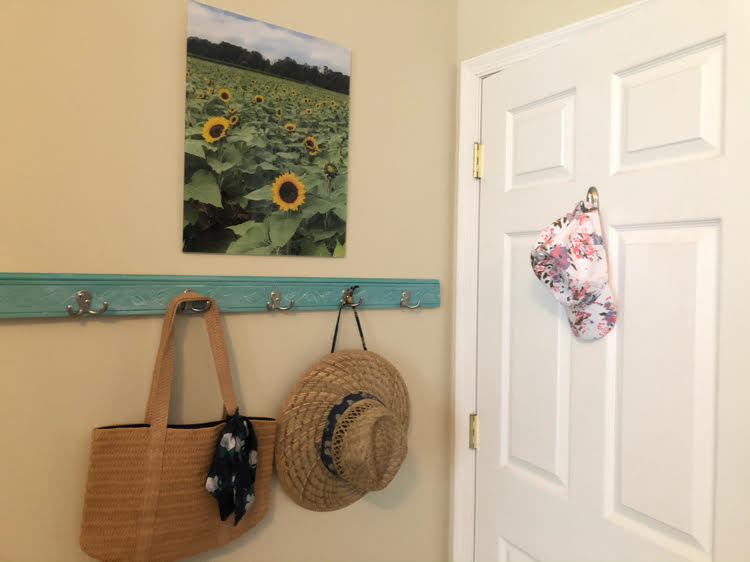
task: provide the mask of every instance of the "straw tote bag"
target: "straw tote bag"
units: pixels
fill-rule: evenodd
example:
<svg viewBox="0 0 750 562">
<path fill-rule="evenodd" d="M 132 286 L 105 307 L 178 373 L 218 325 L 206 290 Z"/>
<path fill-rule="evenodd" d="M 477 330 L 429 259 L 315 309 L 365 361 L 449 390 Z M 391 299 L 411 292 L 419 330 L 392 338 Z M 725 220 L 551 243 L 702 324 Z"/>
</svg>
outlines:
<svg viewBox="0 0 750 562">
<path fill-rule="evenodd" d="M 275 420 L 268 418 L 243 418 L 251 422 L 258 441 L 255 481 L 255 501 L 235 527 L 233 517 L 221 522 L 217 501 L 205 489 L 207 474 L 226 420 L 190 425 L 167 425 L 175 352 L 174 319 L 180 304 L 201 300 L 210 303 L 203 314 L 205 318 L 226 416 L 235 412 L 237 408 L 224 337 L 216 304 L 212 298 L 189 292 L 172 298 L 166 313 L 145 416 L 145 423 L 97 428 L 93 432 L 80 542 L 83 551 L 100 560 L 173 560 L 218 547 L 236 538 L 264 518 L 268 506 L 276 426 Z"/>
</svg>

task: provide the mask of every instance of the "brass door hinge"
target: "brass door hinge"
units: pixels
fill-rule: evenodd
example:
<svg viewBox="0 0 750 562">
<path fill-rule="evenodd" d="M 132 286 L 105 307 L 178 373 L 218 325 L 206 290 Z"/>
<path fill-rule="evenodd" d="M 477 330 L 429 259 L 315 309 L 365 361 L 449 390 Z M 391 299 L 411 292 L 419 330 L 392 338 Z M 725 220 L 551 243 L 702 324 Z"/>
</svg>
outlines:
<svg viewBox="0 0 750 562">
<path fill-rule="evenodd" d="M 478 179 L 482 177 L 482 168 L 483 146 L 479 143 L 475 141 L 473 151 L 473 178 Z"/>
<path fill-rule="evenodd" d="M 469 447 L 472 449 L 478 449 L 478 417 L 476 413 L 472 413 L 469 417 Z"/>
</svg>

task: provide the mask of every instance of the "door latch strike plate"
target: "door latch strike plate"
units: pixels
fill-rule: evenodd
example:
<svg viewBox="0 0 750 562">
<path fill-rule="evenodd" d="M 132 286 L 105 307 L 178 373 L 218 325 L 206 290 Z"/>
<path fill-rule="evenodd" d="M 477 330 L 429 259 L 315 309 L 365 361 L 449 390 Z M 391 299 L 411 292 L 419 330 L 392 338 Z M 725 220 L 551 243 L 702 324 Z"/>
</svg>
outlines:
<svg viewBox="0 0 750 562">
<path fill-rule="evenodd" d="M 469 417 L 469 449 L 478 449 L 478 417 L 476 413 L 471 413 Z"/>
</svg>

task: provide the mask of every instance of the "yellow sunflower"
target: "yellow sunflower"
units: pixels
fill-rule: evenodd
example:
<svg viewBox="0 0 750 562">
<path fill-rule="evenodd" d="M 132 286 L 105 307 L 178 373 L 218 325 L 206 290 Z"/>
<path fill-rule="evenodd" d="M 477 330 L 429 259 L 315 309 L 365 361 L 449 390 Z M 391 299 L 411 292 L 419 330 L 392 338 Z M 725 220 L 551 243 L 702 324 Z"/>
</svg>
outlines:
<svg viewBox="0 0 750 562">
<path fill-rule="evenodd" d="M 307 104 L 309 104 L 311 101 L 312 100 L 308 97 L 307 97 L 303 99 L 303 102 Z"/>
<path fill-rule="evenodd" d="M 214 89 L 213 87 L 209 87 L 208 89 L 207 87 L 207 92 L 209 95 L 214 93 Z"/>
<path fill-rule="evenodd" d="M 294 123 L 288 122 L 284 125 L 284 127 L 286 130 L 291 132 L 296 130 L 296 126 Z"/>
<path fill-rule="evenodd" d="M 224 137 L 228 128 L 230 123 L 225 117 L 216 116 L 208 119 L 204 124 L 202 130 L 202 135 L 206 142 L 212 143 Z"/>
<path fill-rule="evenodd" d="M 307 115 L 311 115 L 312 114 L 312 110 L 309 108 L 308 107 L 305 111 L 305 112 Z"/>
<path fill-rule="evenodd" d="M 317 102 L 315 105 L 316 108 L 320 108 L 322 103 L 321 102 Z"/>
<path fill-rule="evenodd" d="M 335 108 L 338 104 L 333 100 L 331 100 L 330 105 Z"/>
<path fill-rule="evenodd" d="M 240 94 L 244 96 L 245 94 L 245 90 L 243 88 L 239 88 L 239 90 L 238 90 Z"/>
<path fill-rule="evenodd" d="M 312 136 L 308 136 L 304 139 L 303 143 L 306 149 L 312 153 L 314 150 L 317 153 L 319 147 L 317 141 Z"/>
<path fill-rule="evenodd" d="M 186 79 L 190 77 L 190 72 L 188 71 L 186 71 Z"/>
<path fill-rule="evenodd" d="M 292 89 L 291 92 L 292 95 L 296 95 L 296 93 L 297 93 L 295 89 Z"/>
<path fill-rule="evenodd" d="M 282 117 L 283 113 L 283 109 L 282 108 L 278 108 L 277 107 L 276 112 L 277 117 Z"/>
<path fill-rule="evenodd" d="M 222 101 L 226 102 L 230 101 L 231 97 L 232 97 L 231 94 L 228 89 L 224 88 L 222 88 L 218 90 L 217 95 Z"/>
<path fill-rule="evenodd" d="M 258 94 L 253 97 L 253 102 L 258 103 L 262 103 L 264 102 L 264 98 L 262 95 Z"/>
<path fill-rule="evenodd" d="M 324 169 L 324 173 L 329 179 L 334 177 L 337 175 L 338 171 L 337 167 L 332 163 L 330 162 L 325 165 Z"/>
<path fill-rule="evenodd" d="M 211 80 L 209 78 L 205 78 L 205 82 L 207 85 L 211 83 Z"/>
<path fill-rule="evenodd" d="M 234 114 L 229 117 L 229 124 L 233 126 L 234 125 L 238 123 L 239 119 L 239 117 L 235 114 Z"/>
<path fill-rule="evenodd" d="M 276 178 L 272 185 L 272 191 L 273 201 L 279 206 L 281 210 L 296 210 L 305 202 L 305 186 L 293 173 L 287 172 Z"/>
<path fill-rule="evenodd" d="M 197 92 L 196 97 L 199 99 L 203 99 L 206 97 L 206 93 L 202 90 Z"/>
<path fill-rule="evenodd" d="M 228 108 L 229 113 L 233 114 L 236 113 L 237 109 L 235 105 L 230 105 Z"/>
</svg>

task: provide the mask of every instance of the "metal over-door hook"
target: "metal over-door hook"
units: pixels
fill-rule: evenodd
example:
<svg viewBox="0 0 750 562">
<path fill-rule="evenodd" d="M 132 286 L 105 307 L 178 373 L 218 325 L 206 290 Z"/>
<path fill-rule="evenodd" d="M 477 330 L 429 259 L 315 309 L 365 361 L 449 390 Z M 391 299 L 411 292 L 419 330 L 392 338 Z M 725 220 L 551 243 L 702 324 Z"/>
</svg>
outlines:
<svg viewBox="0 0 750 562">
<path fill-rule="evenodd" d="M 400 307 L 411 309 L 415 309 L 421 306 L 421 300 L 416 303 L 418 304 L 413 305 L 409 305 L 410 297 L 411 295 L 409 290 L 404 290 L 402 293 L 400 303 Z"/>
<path fill-rule="evenodd" d="M 71 305 L 67 305 L 66 309 L 69 316 L 74 317 L 88 315 L 96 316 L 101 314 L 107 310 L 109 304 L 106 300 L 102 304 L 102 308 L 97 311 L 91 310 L 92 296 L 90 292 L 86 290 L 79 290 L 76 294 L 76 299 L 78 306 L 78 310 L 74 312 Z"/>
<path fill-rule="evenodd" d="M 599 210 L 599 197 L 597 188 L 594 186 L 590 186 L 587 192 L 586 198 L 586 202 L 594 209 Z"/>
<path fill-rule="evenodd" d="M 361 296 L 356 304 L 353 300 L 353 292 L 360 287 L 356 285 L 342 290 L 342 297 L 340 301 L 340 306 L 348 306 L 352 308 L 355 308 L 359 306 L 363 303 L 363 299 Z"/>
<path fill-rule="evenodd" d="M 278 310 L 285 311 L 290 309 L 294 307 L 294 299 L 290 299 L 288 307 L 281 306 L 281 299 L 282 295 L 280 290 L 273 290 L 270 295 L 270 300 L 266 303 L 266 307 L 268 311 Z"/>
</svg>

